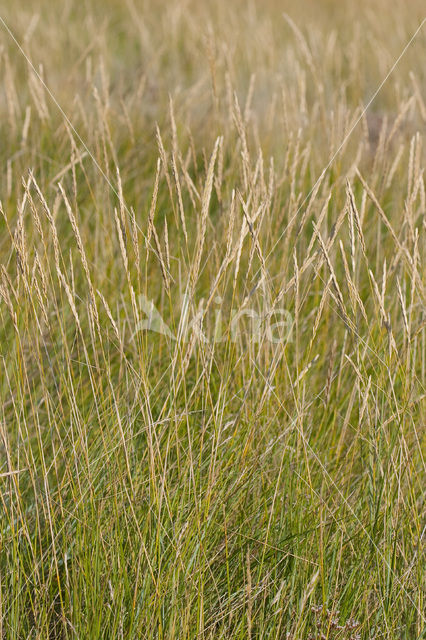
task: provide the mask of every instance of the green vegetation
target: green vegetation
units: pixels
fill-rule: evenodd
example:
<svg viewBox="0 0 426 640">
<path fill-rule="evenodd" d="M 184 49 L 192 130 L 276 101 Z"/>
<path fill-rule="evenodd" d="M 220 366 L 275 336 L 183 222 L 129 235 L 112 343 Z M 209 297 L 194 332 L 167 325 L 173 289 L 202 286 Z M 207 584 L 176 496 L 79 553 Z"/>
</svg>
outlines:
<svg viewBox="0 0 426 640">
<path fill-rule="evenodd" d="M 426 351 L 424 134 L 426 125 L 426 26 L 419 32 L 367 110 L 367 104 L 423 20 L 424 3 L 375 0 L 335 0 L 225 2 L 105 0 L 28 3 L 22 0 L 1 13 L 0 188 L 0 639 L 166 639 L 411 640 L 424 638 Z"/>
</svg>

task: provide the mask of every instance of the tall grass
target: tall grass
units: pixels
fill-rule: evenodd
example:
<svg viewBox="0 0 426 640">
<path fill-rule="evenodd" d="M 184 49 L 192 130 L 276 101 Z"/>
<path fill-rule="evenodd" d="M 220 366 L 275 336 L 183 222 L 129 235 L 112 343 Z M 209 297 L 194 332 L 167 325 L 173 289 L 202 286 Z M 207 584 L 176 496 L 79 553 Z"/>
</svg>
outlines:
<svg viewBox="0 0 426 640">
<path fill-rule="evenodd" d="M 422 29 L 366 113 L 364 107 L 424 17 L 422 2 L 363 2 L 249 2 L 71 2 L 18 3 L 0 14 L 20 46 L 1 25 L 0 324 L 0 638 L 163 638 L 416 639 L 424 633 L 426 353 L 424 136 L 426 121 L 425 33 Z"/>
</svg>

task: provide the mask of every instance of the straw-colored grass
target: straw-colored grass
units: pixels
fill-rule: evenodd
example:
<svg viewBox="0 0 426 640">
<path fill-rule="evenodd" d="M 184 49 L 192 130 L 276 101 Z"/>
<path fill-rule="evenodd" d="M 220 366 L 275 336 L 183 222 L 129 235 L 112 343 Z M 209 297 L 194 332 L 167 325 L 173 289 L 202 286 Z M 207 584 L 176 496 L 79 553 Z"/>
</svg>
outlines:
<svg viewBox="0 0 426 640">
<path fill-rule="evenodd" d="M 99 0 L 31 3 L 22 0 L 1 9 L 0 192 L 0 639 L 290 639 L 420 639 L 424 633 L 426 354 L 424 131 L 426 127 L 426 24 L 416 36 L 366 112 L 365 107 L 424 18 L 424 3 L 380 0 L 198 1 Z"/>
</svg>

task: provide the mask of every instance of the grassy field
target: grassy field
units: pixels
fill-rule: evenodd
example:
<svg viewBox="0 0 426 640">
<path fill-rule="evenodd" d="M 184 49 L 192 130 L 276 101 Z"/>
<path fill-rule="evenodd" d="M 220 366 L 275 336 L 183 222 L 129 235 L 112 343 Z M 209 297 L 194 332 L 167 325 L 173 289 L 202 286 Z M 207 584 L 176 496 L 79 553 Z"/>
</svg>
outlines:
<svg viewBox="0 0 426 640">
<path fill-rule="evenodd" d="M 409 43 L 425 16 L 423 1 L 275 0 L 174 0 L 98 0 L 30 3 L 21 0 L 0 10 L 0 639 L 138 639 L 413 640 L 425 638 L 426 253 L 425 136 L 426 125 L 426 23 Z"/>
</svg>

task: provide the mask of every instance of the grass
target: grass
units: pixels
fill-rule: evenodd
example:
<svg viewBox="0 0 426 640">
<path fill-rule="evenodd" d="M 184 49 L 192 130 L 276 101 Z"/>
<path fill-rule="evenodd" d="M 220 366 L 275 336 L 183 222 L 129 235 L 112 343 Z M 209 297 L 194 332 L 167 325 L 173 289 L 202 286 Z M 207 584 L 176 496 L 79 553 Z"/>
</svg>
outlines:
<svg viewBox="0 0 426 640">
<path fill-rule="evenodd" d="M 79 639 L 111 638 L 331 640 L 424 638 L 426 356 L 424 135 L 426 123 L 425 30 L 421 30 L 367 111 L 363 109 L 423 19 L 423 3 L 374 1 L 240 2 L 101 2 L 19 3 L 2 11 L 1 41 L 0 258 L 0 638 Z"/>
</svg>

